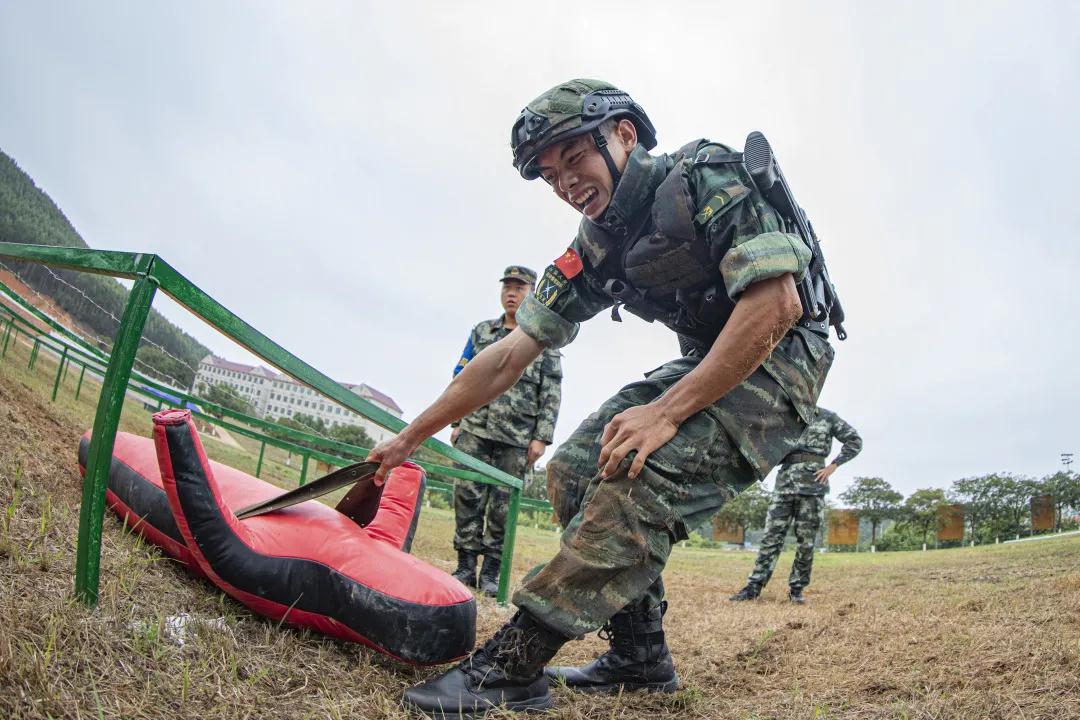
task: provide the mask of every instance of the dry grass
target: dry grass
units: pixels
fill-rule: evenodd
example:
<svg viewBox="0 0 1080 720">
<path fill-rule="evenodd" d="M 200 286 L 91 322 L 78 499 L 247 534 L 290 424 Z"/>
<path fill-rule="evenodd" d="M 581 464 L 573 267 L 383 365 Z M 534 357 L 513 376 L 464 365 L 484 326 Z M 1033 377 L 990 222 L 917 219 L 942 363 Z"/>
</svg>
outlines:
<svg viewBox="0 0 1080 720">
<path fill-rule="evenodd" d="M 725 598 L 741 585 L 754 559 L 749 553 L 677 549 L 666 576 L 672 608 L 666 624 L 684 689 L 672 696 L 579 697 L 558 689 L 555 718 L 634 718 L 1080 718 L 1080 539 L 1064 539 L 1004 546 L 919 553 L 819 556 L 806 608 L 782 602 L 790 556 L 783 556 L 777 577 L 759 602 L 735 605 Z M 86 407 L 48 403 L 47 370 L 27 375 L 24 361 L 0 363 L 0 718 L 397 718 L 400 691 L 433 671 L 405 668 L 370 652 L 262 620 L 202 582 L 194 580 L 107 516 L 103 542 L 101 603 L 90 612 L 71 598 L 79 497 L 75 449 L 88 421 Z M 444 511 L 427 511 L 422 521 L 414 552 L 442 568 L 451 568 L 451 515 Z M 557 540 L 553 533 L 521 528 L 517 557 L 518 574 L 553 553 Z M 165 618 L 183 612 L 209 624 L 221 617 L 224 629 L 196 622 L 182 647 L 169 639 Z M 594 636 L 564 648 L 559 662 L 585 661 L 605 646 Z M 509 612 L 481 599 L 480 634 L 486 638 Z M 123 419 L 127 428 L 149 427 L 145 415 L 132 408 Z"/>
</svg>

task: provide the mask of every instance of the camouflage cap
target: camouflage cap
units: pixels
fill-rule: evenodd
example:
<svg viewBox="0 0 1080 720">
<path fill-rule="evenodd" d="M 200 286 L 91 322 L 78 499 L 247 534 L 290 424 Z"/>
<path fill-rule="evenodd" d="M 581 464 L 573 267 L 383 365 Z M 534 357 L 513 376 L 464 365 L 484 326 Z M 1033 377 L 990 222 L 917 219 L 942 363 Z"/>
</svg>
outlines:
<svg viewBox="0 0 1080 720">
<path fill-rule="evenodd" d="M 622 117 L 631 120 L 637 129 L 639 142 L 648 150 L 656 146 L 655 129 L 644 111 L 627 93 L 604 81 L 589 79 L 575 79 L 554 87 L 533 100 L 520 113 L 512 128 L 511 144 L 514 157 L 513 164 L 525 179 L 535 179 L 539 174 L 535 166 L 536 156 L 555 143 L 589 132 L 607 120 Z"/>
<path fill-rule="evenodd" d="M 536 272 L 524 266 L 511 265 L 506 268 L 500 281 L 512 280 L 519 280 L 531 286 L 535 285 L 537 278 Z"/>
</svg>

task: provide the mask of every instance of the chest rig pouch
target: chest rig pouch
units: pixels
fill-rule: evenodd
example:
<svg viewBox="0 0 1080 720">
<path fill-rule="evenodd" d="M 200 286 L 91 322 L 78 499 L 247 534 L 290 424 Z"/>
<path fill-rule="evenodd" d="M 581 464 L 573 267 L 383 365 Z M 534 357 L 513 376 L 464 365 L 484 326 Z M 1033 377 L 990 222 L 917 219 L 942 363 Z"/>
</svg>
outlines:
<svg viewBox="0 0 1080 720">
<path fill-rule="evenodd" d="M 711 200 L 699 209 L 691 192 L 690 176 L 703 164 L 741 161 L 741 155 L 726 152 L 698 153 L 706 141 L 696 141 L 681 148 L 675 156 L 675 163 L 655 192 L 651 209 L 635 234 L 625 244 L 620 263 L 623 279 L 608 280 L 605 290 L 624 304 L 627 310 L 649 321 L 657 320 L 679 333 L 681 343 L 711 344 L 733 310 L 734 304 L 727 295 L 719 270 L 723 247 L 717 242 L 715 251 L 706 240 L 705 228 L 716 213 L 744 199 L 748 193 L 743 185 L 704 187 L 704 194 Z M 708 183 L 708 177 L 698 177 L 696 181 Z"/>
</svg>

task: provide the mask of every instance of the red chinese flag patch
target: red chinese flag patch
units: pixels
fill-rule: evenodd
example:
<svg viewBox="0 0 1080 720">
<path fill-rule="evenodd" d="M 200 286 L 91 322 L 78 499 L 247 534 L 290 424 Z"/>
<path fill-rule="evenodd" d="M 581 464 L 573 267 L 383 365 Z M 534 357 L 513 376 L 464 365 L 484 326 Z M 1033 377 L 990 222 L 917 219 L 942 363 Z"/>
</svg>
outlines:
<svg viewBox="0 0 1080 720">
<path fill-rule="evenodd" d="M 581 258 L 573 248 L 568 248 L 566 252 L 554 261 L 554 265 L 560 270 L 567 279 L 572 279 L 583 271 L 583 263 Z"/>
</svg>

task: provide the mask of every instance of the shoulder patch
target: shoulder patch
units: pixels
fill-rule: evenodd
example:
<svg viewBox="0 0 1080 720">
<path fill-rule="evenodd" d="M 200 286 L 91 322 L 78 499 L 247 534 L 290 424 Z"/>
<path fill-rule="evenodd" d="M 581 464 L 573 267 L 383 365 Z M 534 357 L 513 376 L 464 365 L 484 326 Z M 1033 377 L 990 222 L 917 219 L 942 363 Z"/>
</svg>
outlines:
<svg viewBox="0 0 1080 720">
<path fill-rule="evenodd" d="M 710 198 L 694 219 L 698 225 L 704 225 L 727 206 L 741 199 L 748 194 L 749 189 L 740 183 L 736 182 L 725 185 Z"/>
<path fill-rule="evenodd" d="M 568 248 L 566 252 L 554 261 L 554 265 L 562 272 L 566 279 L 571 279 L 578 275 L 583 269 L 583 263 L 581 258 L 577 252 L 572 248 Z"/>
<path fill-rule="evenodd" d="M 547 268 L 537 284 L 537 288 L 535 292 L 536 298 L 546 307 L 551 307 L 557 298 L 568 285 L 568 280 L 564 273 L 555 265 Z"/>
</svg>

